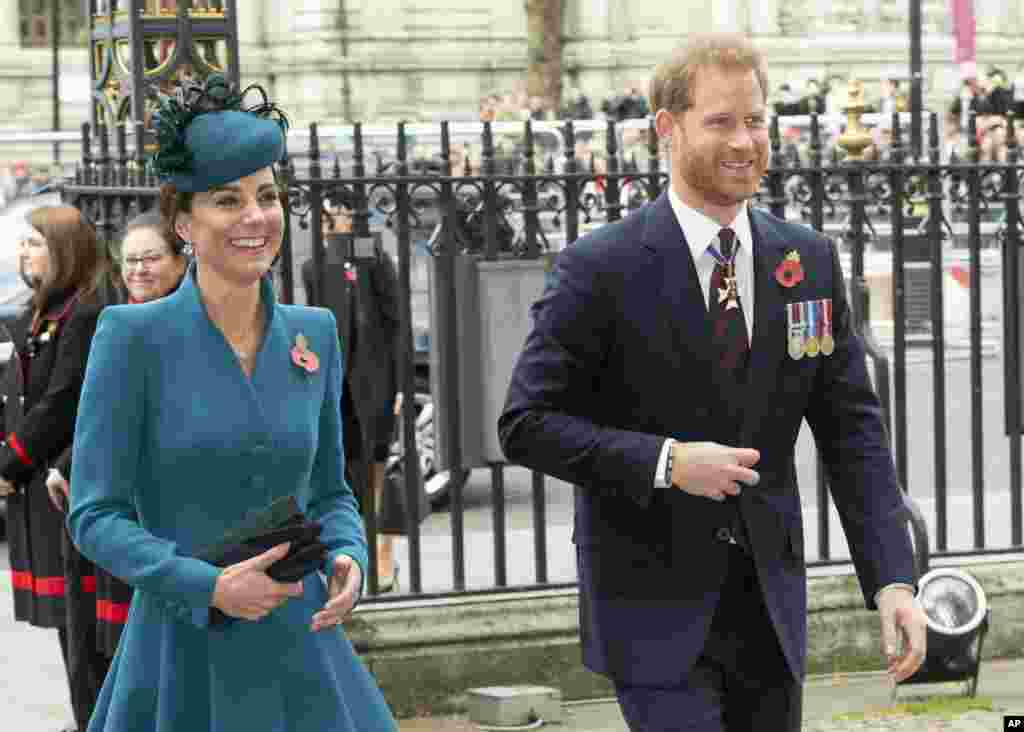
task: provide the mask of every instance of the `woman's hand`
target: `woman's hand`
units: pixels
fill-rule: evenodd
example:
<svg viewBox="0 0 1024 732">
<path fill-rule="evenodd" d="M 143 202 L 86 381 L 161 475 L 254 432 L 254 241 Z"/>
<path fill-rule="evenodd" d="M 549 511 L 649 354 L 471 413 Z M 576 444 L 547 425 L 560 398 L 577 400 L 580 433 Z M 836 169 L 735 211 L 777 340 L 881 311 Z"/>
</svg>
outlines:
<svg viewBox="0 0 1024 732">
<path fill-rule="evenodd" d="M 0 497 L 4 497 L 12 495 L 16 493 L 16 489 L 14 485 L 5 479 L 0 478 Z"/>
<path fill-rule="evenodd" d="M 269 567 L 287 554 L 289 547 L 288 542 L 276 546 L 260 555 L 225 568 L 217 578 L 213 596 L 212 605 L 231 617 L 253 621 L 261 619 L 292 597 L 297 597 L 303 594 L 302 582 L 288 583 L 276 582 L 265 573 Z"/>
<path fill-rule="evenodd" d="M 315 632 L 323 629 L 330 628 L 340 625 L 350 613 L 354 606 L 363 582 L 361 568 L 350 556 L 340 555 L 334 560 L 334 571 L 331 577 L 328 590 L 328 601 L 324 608 L 313 616 L 311 630 Z"/>
<path fill-rule="evenodd" d="M 50 468 L 46 480 L 46 485 L 51 502 L 58 511 L 64 513 L 66 503 L 69 497 L 69 483 L 58 470 Z"/>
</svg>

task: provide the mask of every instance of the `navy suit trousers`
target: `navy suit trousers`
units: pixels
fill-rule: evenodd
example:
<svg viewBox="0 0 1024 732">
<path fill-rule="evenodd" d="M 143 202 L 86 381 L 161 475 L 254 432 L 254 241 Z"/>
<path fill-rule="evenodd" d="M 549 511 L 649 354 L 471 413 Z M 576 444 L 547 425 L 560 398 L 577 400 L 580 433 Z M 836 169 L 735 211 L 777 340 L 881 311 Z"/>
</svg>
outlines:
<svg viewBox="0 0 1024 732">
<path fill-rule="evenodd" d="M 670 732 L 685 730 L 696 732 L 750 732 L 761 729 L 782 732 L 799 732 L 801 723 L 802 685 L 793 679 L 766 608 L 752 557 L 734 544 L 731 549 L 728 574 L 704 649 L 693 668 L 677 686 L 660 687 L 615 685 L 622 712 L 632 732 Z"/>
</svg>

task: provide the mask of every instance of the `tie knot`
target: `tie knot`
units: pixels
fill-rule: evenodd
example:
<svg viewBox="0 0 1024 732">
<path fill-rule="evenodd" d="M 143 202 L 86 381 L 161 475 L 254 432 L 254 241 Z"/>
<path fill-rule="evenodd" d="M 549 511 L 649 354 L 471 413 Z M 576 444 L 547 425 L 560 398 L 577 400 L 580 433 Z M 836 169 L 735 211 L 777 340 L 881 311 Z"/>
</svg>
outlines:
<svg viewBox="0 0 1024 732">
<path fill-rule="evenodd" d="M 728 260 L 733 256 L 735 234 L 731 228 L 726 227 L 721 229 L 717 236 L 719 249 L 724 258 Z"/>
</svg>

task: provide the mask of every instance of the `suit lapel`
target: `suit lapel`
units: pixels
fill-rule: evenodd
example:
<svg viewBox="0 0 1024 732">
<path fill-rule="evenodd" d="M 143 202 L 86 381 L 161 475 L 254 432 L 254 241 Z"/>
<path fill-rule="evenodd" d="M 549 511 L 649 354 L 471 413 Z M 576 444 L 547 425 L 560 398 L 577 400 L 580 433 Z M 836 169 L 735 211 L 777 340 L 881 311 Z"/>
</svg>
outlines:
<svg viewBox="0 0 1024 732">
<path fill-rule="evenodd" d="M 659 302 L 663 304 L 665 321 L 672 332 L 672 354 L 690 353 L 710 367 L 709 357 L 711 343 L 708 313 L 693 259 L 681 227 L 673 212 L 667 194 L 662 194 L 649 209 L 644 234 L 644 246 L 656 255 L 655 263 L 661 279 Z"/>
<path fill-rule="evenodd" d="M 754 330 L 751 347 L 751 358 L 740 444 L 748 444 L 767 401 L 766 395 L 775 394 L 778 369 L 785 354 L 785 300 L 782 287 L 775 281 L 775 271 L 784 256 L 786 242 L 780 237 L 769 219 L 762 213 L 751 207 L 749 213 L 754 244 L 755 296 Z"/>
</svg>

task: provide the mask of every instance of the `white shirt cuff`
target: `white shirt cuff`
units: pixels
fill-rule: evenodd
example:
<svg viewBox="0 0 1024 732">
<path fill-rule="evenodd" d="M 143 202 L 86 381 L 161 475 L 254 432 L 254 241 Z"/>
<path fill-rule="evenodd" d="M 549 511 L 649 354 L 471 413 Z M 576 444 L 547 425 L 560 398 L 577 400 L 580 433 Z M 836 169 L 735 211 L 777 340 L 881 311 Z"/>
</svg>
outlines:
<svg viewBox="0 0 1024 732">
<path fill-rule="evenodd" d="M 666 439 L 663 443 L 656 469 L 653 482 L 654 488 L 659 489 L 669 488 L 670 486 L 665 480 L 665 469 L 668 457 L 669 450 L 674 440 L 670 439 Z"/>
</svg>

